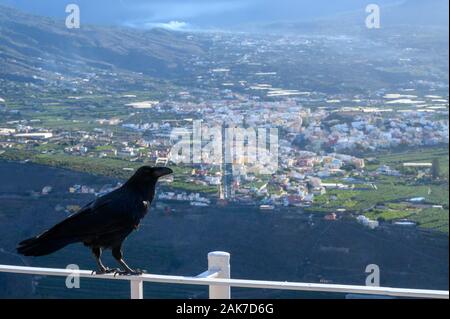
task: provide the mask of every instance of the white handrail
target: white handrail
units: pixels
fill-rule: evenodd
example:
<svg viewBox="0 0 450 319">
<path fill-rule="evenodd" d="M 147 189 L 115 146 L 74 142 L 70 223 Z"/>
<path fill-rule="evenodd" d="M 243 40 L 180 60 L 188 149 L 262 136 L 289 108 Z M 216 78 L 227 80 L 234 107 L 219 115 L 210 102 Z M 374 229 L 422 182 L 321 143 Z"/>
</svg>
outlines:
<svg viewBox="0 0 450 319">
<path fill-rule="evenodd" d="M 81 278 L 91 278 L 107 280 L 123 280 L 130 281 L 132 299 L 143 299 L 143 282 L 172 284 L 195 285 L 210 286 L 210 299 L 231 299 L 230 288 L 232 287 L 262 289 L 320 292 L 342 293 L 389 296 L 396 297 L 442 299 L 449 299 L 449 291 L 410 289 L 399 288 L 344 285 L 303 283 L 230 279 L 229 276 L 230 272 L 229 263 L 229 254 L 218 252 L 208 254 L 209 264 L 209 270 L 196 277 L 172 276 L 148 274 L 144 274 L 139 276 L 114 276 L 114 274 L 97 275 L 85 270 L 60 269 L 28 267 L 0 265 L 0 272 L 7 273 L 23 274 L 47 276 L 58 276 L 62 277 L 77 276 Z"/>
</svg>

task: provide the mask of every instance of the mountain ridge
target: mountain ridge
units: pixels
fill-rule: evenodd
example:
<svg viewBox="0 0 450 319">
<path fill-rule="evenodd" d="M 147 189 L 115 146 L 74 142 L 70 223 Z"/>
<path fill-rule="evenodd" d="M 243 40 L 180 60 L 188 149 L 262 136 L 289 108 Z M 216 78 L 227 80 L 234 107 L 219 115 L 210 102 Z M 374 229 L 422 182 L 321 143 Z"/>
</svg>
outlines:
<svg viewBox="0 0 450 319">
<path fill-rule="evenodd" d="M 123 27 L 103 27 L 88 25 L 84 25 L 79 29 L 69 29 L 65 27 L 65 22 L 49 18 L 31 15 L 8 7 L 0 6 L 0 62 L 2 66 L 0 73 L 12 74 L 17 67 L 32 70 L 37 66 L 54 69 L 60 63 L 64 64 L 68 62 L 99 68 L 114 70 L 115 69 L 141 73 L 155 77 L 171 77 L 183 71 L 183 66 L 190 57 L 203 54 L 203 49 L 199 44 L 187 39 L 186 34 L 159 29 L 147 31 L 130 29 Z M 53 61 L 52 65 L 45 65 L 44 60 Z"/>
<path fill-rule="evenodd" d="M 448 34 L 449 13 L 449 2 L 446 0 L 431 0 L 427 1 L 419 0 L 407 0 L 394 5 L 380 6 L 381 28 L 391 31 L 396 31 L 402 28 L 408 28 L 414 30 L 419 30 L 435 28 L 446 29 Z M 334 16 L 305 21 L 276 21 L 260 26 L 264 31 L 287 32 L 296 32 L 300 31 L 318 33 L 328 33 L 353 34 L 363 32 L 367 30 L 365 23 L 368 12 L 361 10 L 338 14 Z"/>
</svg>

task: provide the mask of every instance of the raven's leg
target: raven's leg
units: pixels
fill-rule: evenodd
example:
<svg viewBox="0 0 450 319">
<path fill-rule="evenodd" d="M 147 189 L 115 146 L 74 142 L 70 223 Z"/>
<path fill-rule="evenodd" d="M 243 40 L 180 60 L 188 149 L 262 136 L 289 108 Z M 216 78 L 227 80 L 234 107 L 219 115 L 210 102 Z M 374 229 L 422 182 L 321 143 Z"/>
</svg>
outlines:
<svg viewBox="0 0 450 319">
<path fill-rule="evenodd" d="M 116 269 L 110 269 L 104 266 L 103 262 L 101 261 L 102 249 L 98 247 L 94 247 L 93 249 L 92 247 L 92 251 L 96 260 L 98 267 L 98 271 L 95 273 L 100 274 L 104 274 L 111 273 L 116 271 Z"/>
<path fill-rule="evenodd" d="M 117 274 L 122 275 L 139 275 L 143 274 L 143 271 L 139 270 L 134 270 L 127 265 L 123 258 L 123 255 L 121 246 L 117 247 L 112 248 L 112 254 L 114 258 L 118 261 L 123 270 L 122 272 L 117 272 Z"/>
</svg>

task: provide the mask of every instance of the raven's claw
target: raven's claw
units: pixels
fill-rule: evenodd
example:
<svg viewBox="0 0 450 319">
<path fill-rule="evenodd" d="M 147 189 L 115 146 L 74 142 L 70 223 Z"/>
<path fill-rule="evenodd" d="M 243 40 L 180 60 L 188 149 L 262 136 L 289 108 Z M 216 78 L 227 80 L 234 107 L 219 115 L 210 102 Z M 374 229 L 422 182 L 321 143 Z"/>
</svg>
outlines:
<svg viewBox="0 0 450 319">
<path fill-rule="evenodd" d="M 114 273 L 114 276 L 118 276 L 116 275 L 123 276 L 138 276 L 142 275 L 146 273 L 146 270 L 135 269 L 137 270 L 127 271 L 119 270 Z"/>
<path fill-rule="evenodd" d="M 113 269 L 107 268 L 105 269 L 101 269 L 97 271 L 93 271 L 92 274 L 93 275 L 102 275 L 115 273 L 119 270 L 117 269 Z"/>
</svg>

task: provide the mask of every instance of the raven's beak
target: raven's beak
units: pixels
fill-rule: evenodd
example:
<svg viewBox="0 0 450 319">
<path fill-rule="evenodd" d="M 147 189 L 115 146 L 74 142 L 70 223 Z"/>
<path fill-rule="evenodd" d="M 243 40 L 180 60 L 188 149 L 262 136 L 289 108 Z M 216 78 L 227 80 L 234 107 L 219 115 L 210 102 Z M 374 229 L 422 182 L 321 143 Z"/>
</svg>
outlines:
<svg viewBox="0 0 450 319">
<path fill-rule="evenodd" d="M 158 168 L 156 172 L 157 177 L 159 178 L 169 175 L 173 174 L 173 170 L 169 169 L 171 168 L 162 167 L 160 168 Z"/>
</svg>

